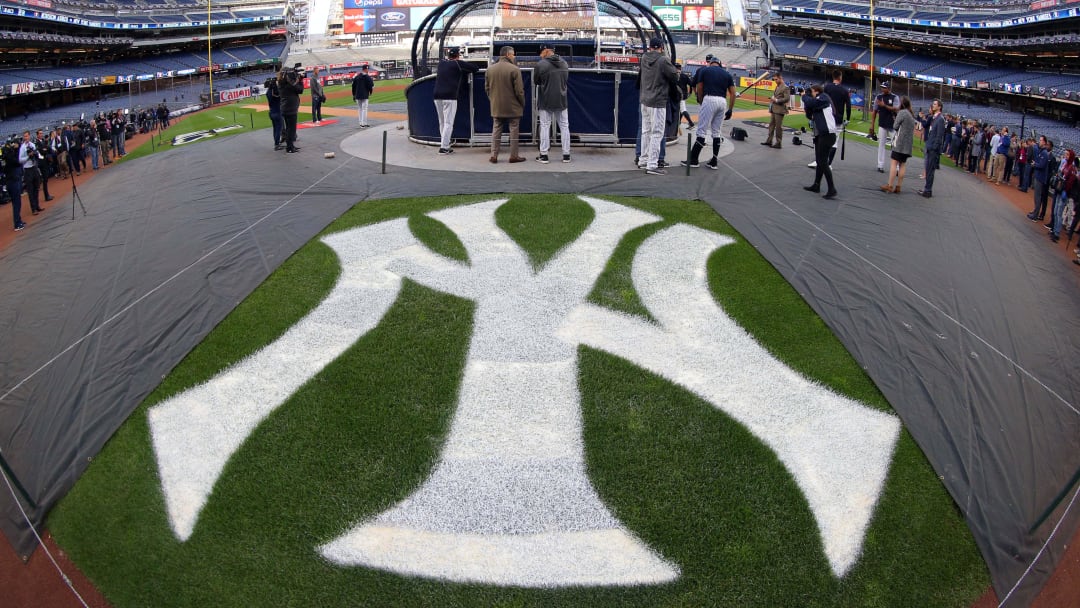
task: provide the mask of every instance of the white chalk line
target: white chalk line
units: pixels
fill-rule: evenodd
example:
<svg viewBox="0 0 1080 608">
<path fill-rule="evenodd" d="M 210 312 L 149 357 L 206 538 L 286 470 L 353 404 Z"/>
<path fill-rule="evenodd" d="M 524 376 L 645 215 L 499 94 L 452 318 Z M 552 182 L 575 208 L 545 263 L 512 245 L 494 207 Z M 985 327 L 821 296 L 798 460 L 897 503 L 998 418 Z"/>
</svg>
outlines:
<svg viewBox="0 0 1080 608">
<path fill-rule="evenodd" d="M 143 301 L 191 269 L 196 266 L 280 211 L 352 161 L 350 157 L 317 180 L 254 222 L 227 239 L 206 253 L 125 306 L 117 312 L 94 327 L 84 335 L 73 342 L 13 386 L 0 395 L 0 402 L 4 401 L 15 391 L 38 374 L 48 368 L 60 358 Z"/>
<path fill-rule="evenodd" d="M 895 277 L 807 218 L 769 193 L 726 162 L 724 164 L 735 174 L 780 206 L 809 225 L 861 261 L 878 272 L 899 287 L 913 295 L 976 340 L 988 348 L 1052 395 L 1077 415 L 1080 415 L 1080 410 L 1074 405 L 1028 370 L 957 319 L 946 312 L 940 307 Z"/>
<path fill-rule="evenodd" d="M 1080 410 L 1022 366 L 935 304 L 869 260 L 828 232 L 762 188 L 725 161 L 721 161 L 734 174 L 793 215 L 808 224 L 842 248 L 901 288 L 914 296 L 1005 360 L 1015 368 L 1043 388 L 1076 414 L 1080 415 Z M 998 607 L 1003 606 L 1009 597 L 1030 573 L 1035 563 L 1039 560 L 1068 513 L 1080 492 L 1078 487 L 1069 506 L 1058 521 L 1053 530 L 1021 576 Z"/>
</svg>

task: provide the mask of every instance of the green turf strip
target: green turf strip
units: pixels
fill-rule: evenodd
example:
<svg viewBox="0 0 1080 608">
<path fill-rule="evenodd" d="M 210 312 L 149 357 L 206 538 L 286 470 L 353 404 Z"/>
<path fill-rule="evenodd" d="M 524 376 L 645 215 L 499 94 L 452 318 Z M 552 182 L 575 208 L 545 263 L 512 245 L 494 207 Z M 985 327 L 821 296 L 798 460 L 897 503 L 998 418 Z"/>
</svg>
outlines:
<svg viewBox="0 0 1080 608">
<path fill-rule="evenodd" d="M 228 463 L 188 542 L 178 543 L 168 527 L 146 420 L 147 407 L 200 382 L 280 336 L 328 293 L 340 271 L 333 251 L 315 239 L 292 256 L 201 343 L 123 425 L 47 522 L 60 543 L 115 607 L 230 606 L 764 606 L 967 606 L 987 588 L 988 576 L 960 514 L 908 433 L 902 433 L 884 491 L 864 541 L 862 558 L 842 580 L 831 575 L 811 513 L 795 483 L 770 449 L 725 414 L 681 388 L 608 354 L 581 347 L 580 372 L 587 462 L 594 485 L 614 514 L 647 544 L 681 567 L 682 577 L 667 585 L 626 588 L 526 589 L 447 583 L 366 569 L 336 567 L 319 558 L 314 548 L 403 499 L 426 478 L 447 434 L 472 325 L 473 304 L 408 281 L 385 319 L 264 421 Z M 883 397 L 817 316 L 748 243 L 702 202 L 601 196 L 658 215 L 665 221 L 628 232 L 594 287 L 590 300 L 598 305 L 649 318 L 631 283 L 629 268 L 636 247 L 660 227 L 683 222 L 733 236 L 738 242 L 715 251 L 708 261 L 710 288 L 725 310 L 777 356 L 802 373 L 878 409 L 890 410 Z M 497 222 L 540 265 L 582 233 L 593 212 L 568 195 L 516 195 L 496 213 Z M 430 249 L 454 259 L 468 260 L 462 243 L 445 225 L 422 214 L 441 208 L 499 196 L 377 200 L 356 206 L 328 229 L 328 233 L 406 215 L 411 229 Z"/>
</svg>

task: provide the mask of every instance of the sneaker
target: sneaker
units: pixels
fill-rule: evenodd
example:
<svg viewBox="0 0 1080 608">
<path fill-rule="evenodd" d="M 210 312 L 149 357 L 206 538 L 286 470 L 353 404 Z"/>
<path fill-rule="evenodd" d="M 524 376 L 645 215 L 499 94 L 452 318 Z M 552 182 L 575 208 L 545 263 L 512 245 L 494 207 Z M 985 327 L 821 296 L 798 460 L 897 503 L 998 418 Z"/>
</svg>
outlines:
<svg viewBox="0 0 1080 608">
<path fill-rule="evenodd" d="M 811 161 L 811 162 L 807 164 L 807 167 L 812 168 L 816 168 L 817 166 L 816 159 L 815 161 Z"/>
<path fill-rule="evenodd" d="M 697 161 L 688 161 L 690 162 L 683 160 L 685 161 L 680 161 L 680 165 L 686 167 L 684 166 L 688 166 L 694 168 L 700 167 L 700 163 Z"/>
<path fill-rule="evenodd" d="M 640 169 L 640 162 L 639 164 L 640 158 L 639 156 L 635 156 L 634 159 L 634 165 L 639 167 Z"/>
<path fill-rule="evenodd" d="M 667 174 L 666 170 L 659 167 L 651 169 L 646 169 L 646 173 L 650 175 L 665 175 Z"/>
<path fill-rule="evenodd" d="M 26 228 L 26 224 L 21 222 L 19 224 L 14 227 L 14 231 L 20 231 Z"/>
<path fill-rule="evenodd" d="M 718 170 L 718 165 L 717 160 L 718 159 L 714 158 L 710 160 L 704 165 L 708 168 L 714 170 Z"/>
<path fill-rule="evenodd" d="M 666 168 L 669 166 L 668 165 L 665 160 L 658 160 L 657 164 L 658 168 Z"/>
<path fill-rule="evenodd" d="M 571 156 L 568 154 L 564 154 L 562 160 L 563 163 L 570 163 L 571 161 Z"/>
<path fill-rule="evenodd" d="M 447 155 L 453 153 L 453 150 L 449 148 L 440 148 L 438 152 L 438 154 L 443 155 Z"/>
<path fill-rule="evenodd" d="M 536 157 L 536 161 L 541 163 L 542 164 L 547 164 L 549 163 L 549 159 L 548 155 L 544 154 L 540 154 L 540 155 Z"/>
</svg>

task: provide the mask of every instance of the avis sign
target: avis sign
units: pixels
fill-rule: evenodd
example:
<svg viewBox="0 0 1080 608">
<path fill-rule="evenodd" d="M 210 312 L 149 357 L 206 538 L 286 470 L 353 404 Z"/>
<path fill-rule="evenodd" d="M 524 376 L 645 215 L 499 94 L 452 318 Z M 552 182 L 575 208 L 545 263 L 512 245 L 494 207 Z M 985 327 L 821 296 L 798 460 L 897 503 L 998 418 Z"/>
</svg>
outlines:
<svg viewBox="0 0 1080 608">
<path fill-rule="evenodd" d="M 741 423 L 775 453 L 796 481 L 814 516 L 832 572 L 842 577 L 858 559 L 864 534 L 884 482 L 900 427 L 896 418 L 839 395 L 799 375 L 772 356 L 718 306 L 709 291 L 705 268 L 710 252 L 735 242 L 729 237 L 680 223 L 660 230 L 639 245 L 632 264 L 633 286 L 656 322 L 626 315 L 588 303 L 585 298 L 624 234 L 661 218 L 600 199 L 581 197 L 596 213 L 588 229 L 540 270 L 496 224 L 495 212 L 504 199 L 438 211 L 430 215 L 456 233 L 466 248 L 470 263 L 455 262 L 428 250 L 410 231 L 405 217 L 324 237 L 340 259 L 343 273 L 324 301 L 276 341 L 209 380 L 150 409 L 149 424 L 172 529 L 180 540 L 188 539 L 227 461 L 270 413 L 378 323 L 394 303 L 405 279 L 476 302 L 475 319 L 455 415 L 438 461 L 428 478 L 412 495 L 315 549 L 330 562 L 461 582 L 536 587 L 660 584 L 680 577 L 680 567 L 638 539 L 602 501 L 586 474 L 578 384 L 578 346 L 585 345 L 616 355 L 686 388 Z"/>
</svg>

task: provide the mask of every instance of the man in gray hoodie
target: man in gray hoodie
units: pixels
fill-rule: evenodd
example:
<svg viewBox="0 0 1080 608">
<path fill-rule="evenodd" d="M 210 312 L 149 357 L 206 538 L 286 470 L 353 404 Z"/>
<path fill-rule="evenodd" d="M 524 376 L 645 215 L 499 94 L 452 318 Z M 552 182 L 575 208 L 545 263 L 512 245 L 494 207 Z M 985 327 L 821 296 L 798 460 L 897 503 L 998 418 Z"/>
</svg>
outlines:
<svg viewBox="0 0 1080 608">
<path fill-rule="evenodd" d="M 534 70 L 534 79 L 538 88 L 537 107 L 539 111 L 540 137 L 540 154 L 536 160 L 544 165 L 549 162 L 548 153 L 550 149 L 551 125 L 554 118 L 560 130 L 560 138 L 562 149 L 562 162 L 567 163 L 571 162 L 570 147 L 570 136 L 567 107 L 567 99 L 568 63 L 555 53 L 553 45 L 545 43 L 541 45 L 540 60 Z"/>
<path fill-rule="evenodd" d="M 645 168 L 649 175 L 663 175 L 667 172 L 658 166 L 660 143 L 664 136 L 667 104 L 671 88 L 677 86 L 678 72 L 669 59 L 663 55 L 663 39 L 654 36 L 649 43 L 649 49 L 641 56 L 639 76 L 639 100 L 641 108 L 641 127 L 642 147 L 639 168 Z"/>
</svg>

